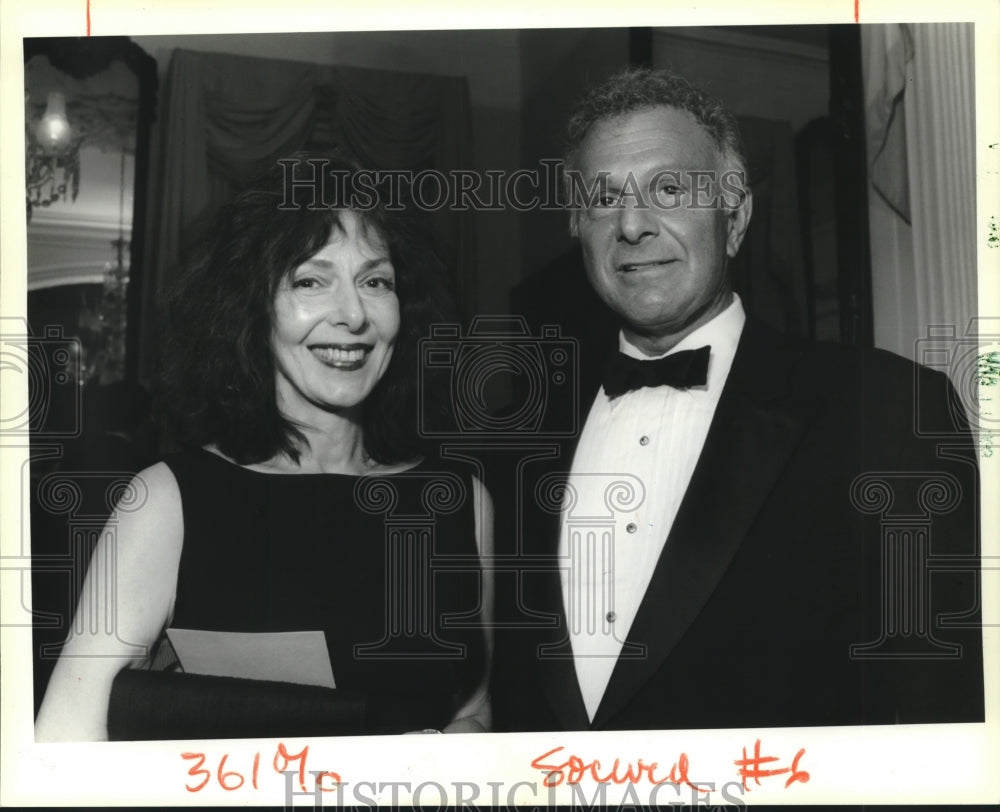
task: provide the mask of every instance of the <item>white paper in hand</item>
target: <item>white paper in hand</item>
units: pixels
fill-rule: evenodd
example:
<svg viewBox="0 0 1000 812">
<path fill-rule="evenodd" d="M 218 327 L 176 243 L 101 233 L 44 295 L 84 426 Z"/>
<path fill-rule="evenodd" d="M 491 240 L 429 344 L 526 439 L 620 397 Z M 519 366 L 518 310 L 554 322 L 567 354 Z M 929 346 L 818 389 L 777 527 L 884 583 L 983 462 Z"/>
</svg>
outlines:
<svg viewBox="0 0 1000 812">
<path fill-rule="evenodd" d="M 276 681 L 336 688 L 324 635 L 321 631 L 310 631 L 275 633 L 234 633 L 173 628 L 167 630 L 167 635 L 186 673 Z"/>
</svg>

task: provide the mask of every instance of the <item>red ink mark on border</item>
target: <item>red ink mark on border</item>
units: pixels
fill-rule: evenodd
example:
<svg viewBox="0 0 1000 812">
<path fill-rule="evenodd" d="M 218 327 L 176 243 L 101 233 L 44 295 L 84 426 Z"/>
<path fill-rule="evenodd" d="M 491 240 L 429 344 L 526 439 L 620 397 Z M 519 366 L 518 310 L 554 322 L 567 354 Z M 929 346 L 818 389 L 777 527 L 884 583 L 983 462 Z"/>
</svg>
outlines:
<svg viewBox="0 0 1000 812">
<path fill-rule="evenodd" d="M 764 763 L 771 764 L 780 760 L 774 756 L 761 756 L 760 739 L 756 739 L 754 747 L 754 753 L 752 757 L 747 756 L 746 746 L 743 750 L 743 758 L 733 762 L 739 769 L 739 774 L 742 780 L 744 790 L 749 790 L 748 780 L 753 780 L 757 786 L 761 785 L 760 778 L 792 773 L 785 784 L 786 788 L 796 782 L 809 783 L 810 775 L 806 770 L 799 770 L 798 765 L 801 758 L 805 752 L 805 748 L 801 748 L 795 756 L 791 767 L 772 769 L 763 769 Z"/>
<path fill-rule="evenodd" d="M 854 17 L 855 23 L 859 23 L 859 6 L 860 0 L 854 0 Z"/>
<path fill-rule="evenodd" d="M 91 36 L 91 25 L 90 4 L 90 0 L 86 0 L 86 25 L 87 37 Z"/>
</svg>

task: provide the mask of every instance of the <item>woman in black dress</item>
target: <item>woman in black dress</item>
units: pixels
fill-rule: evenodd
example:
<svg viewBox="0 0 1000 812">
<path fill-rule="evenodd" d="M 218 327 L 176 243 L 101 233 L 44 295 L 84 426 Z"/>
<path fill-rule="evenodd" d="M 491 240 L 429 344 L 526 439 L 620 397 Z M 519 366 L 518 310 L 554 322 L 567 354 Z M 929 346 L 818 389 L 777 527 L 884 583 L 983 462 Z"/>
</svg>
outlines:
<svg viewBox="0 0 1000 812">
<path fill-rule="evenodd" d="M 184 449 L 139 474 L 121 500 L 95 552 L 94 562 L 112 562 L 113 569 L 91 565 L 80 601 L 114 608 L 110 628 L 71 635 L 58 661 L 36 722 L 37 740 L 246 736 L 488 730 L 489 725 L 487 616 L 491 595 L 479 558 L 489 554 L 492 516 L 489 497 L 477 478 L 422 446 L 417 419 L 420 376 L 419 342 L 443 310 L 439 266 L 422 227 L 342 159 L 298 156 L 246 190 L 224 211 L 207 256 L 187 272 L 172 302 L 165 391 L 175 439 Z M 181 674 L 165 637 L 167 628 L 234 633 L 322 632 L 336 689 L 295 686 L 280 679 L 251 680 Z"/>
</svg>

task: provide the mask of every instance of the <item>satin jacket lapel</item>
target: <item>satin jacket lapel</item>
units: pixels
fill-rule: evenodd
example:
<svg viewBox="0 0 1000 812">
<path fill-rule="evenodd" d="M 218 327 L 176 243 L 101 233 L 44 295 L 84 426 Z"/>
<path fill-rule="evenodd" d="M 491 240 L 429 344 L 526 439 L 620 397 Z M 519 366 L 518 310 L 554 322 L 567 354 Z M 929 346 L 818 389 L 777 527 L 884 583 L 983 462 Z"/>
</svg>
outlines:
<svg viewBox="0 0 1000 812">
<path fill-rule="evenodd" d="M 713 592 L 816 407 L 809 398 L 792 392 L 788 378 L 794 365 L 794 353 L 779 339 L 747 322 L 704 447 L 628 637 L 627 641 L 647 646 L 645 659 L 619 659 L 593 723 L 594 729 L 606 726 L 631 697 L 661 666 Z"/>
</svg>

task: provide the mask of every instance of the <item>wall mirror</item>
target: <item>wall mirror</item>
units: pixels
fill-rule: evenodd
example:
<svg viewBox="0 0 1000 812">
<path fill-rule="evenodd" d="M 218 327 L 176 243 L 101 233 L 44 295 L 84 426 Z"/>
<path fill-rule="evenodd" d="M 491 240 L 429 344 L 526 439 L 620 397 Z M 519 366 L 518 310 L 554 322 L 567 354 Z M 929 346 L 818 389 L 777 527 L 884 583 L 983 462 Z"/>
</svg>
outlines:
<svg viewBox="0 0 1000 812">
<path fill-rule="evenodd" d="M 157 83 L 155 61 L 126 37 L 105 38 L 37 38 L 24 40 L 27 250 L 28 254 L 28 321 L 35 336 L 58 331 L 77 351 L 67 369 L 81 386 L 129 380 L 133 306 L 141 281 L 141 259 L 150 127 Z"/>
</svg>

